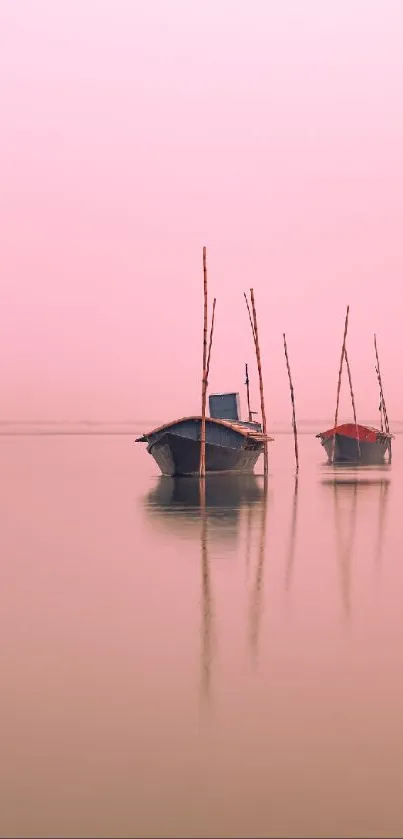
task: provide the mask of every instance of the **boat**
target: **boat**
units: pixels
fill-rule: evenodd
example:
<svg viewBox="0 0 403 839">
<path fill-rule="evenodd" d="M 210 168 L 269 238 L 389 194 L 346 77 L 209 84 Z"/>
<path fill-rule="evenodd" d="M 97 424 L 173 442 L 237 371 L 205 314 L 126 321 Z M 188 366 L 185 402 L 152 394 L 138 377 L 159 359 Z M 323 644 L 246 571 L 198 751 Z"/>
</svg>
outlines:
<svg viewBox="0 0 403 839">
<path fill-rule="evenodd" d="M 329 464 L 340 464 L 381 465 L 385 460 L 385 454 L 389 453 L 389 464 L 391 460 L 391 443 L 393 436 L 390 432 L 382 383 L 376 338 L 374 334 L 374 342 L 376 361 L 375 369 L 378 381 L 380 397 L 379 407 L 381 423 L 381 429 L 371 426 L 358 423 L 352 382 L 352 378 L 346 343 L 349 313 L 349 306 L 347 306 L 338 380 L 335 418 L 333 427 L 316 435 L 327 453 Z M 354 422 L 338 424 L 338 413 L 342 373 L 344 361 L 347 369 Z"/>
<path fill-rule="evenodd" d="M 263 433 L 261 423 L 252 420 L 244 421 L 240 420 L 239 399 L 239 392 L 210 394 L 209 399 L 210 416 L 205 418 L 206 432 L 206 473 L 224 473 L 229 472 L 252 473 L 259 457 L 263 453 L 265 445 L 274 439 Z M 158 427 L 140 436 L 135 442 L 147 443 L 147 451 L 155 460 L 164 476 L 183 476 L 199 474 L 202 416 L 185 416 Z"/>
<path fill-rule="evenodd" d="M 316 435 L 320 440 L 327 454 L 329 463 L 359 463 L 363 465 L 380 465 L 384 462 L 386 453 L 390 451 L 392 435 L 371 426 L 352 423 L 344 423 Z"/>
</svg>

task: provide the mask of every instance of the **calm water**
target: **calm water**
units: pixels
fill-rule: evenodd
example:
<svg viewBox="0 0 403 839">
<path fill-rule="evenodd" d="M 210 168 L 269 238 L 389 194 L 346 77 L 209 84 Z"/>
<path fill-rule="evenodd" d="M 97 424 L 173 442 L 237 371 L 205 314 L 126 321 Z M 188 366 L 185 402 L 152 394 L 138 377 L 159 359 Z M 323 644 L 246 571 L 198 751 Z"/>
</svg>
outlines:
<svg viewBox="0 0 403 839">
<path fill-rule="evenodd" d="M 269 491 L 265 502 L 261 478 L 229 481 L 218 477 L 207 481 L 205 508 L 201 507 L 197 482 L 159 478 L 153 461 L 131 436 L 1 436 L 1 694 L 0 835 L 4 837 L 402 837 L 403 831 L 403 578 L 402 527 L 403 437 L 396 437 L 392 469 L 336 470 L 323 464 L 322 448 L 311 434 L 300 437 L 301 470 L 297 487 L 294 480 L 292 436 L 277 434 L 271 449 Z"/>
</svg>

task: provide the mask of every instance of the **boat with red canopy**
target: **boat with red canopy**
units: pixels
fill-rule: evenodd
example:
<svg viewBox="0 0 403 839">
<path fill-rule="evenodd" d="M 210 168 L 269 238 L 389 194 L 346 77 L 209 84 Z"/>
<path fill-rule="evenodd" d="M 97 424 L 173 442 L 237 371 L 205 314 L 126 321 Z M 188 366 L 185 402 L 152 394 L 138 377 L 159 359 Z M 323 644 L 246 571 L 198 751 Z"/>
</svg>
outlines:
<svg viewBox="0 0 403 839">
<path fill-rule="evenodd" d="M 348 463 L 366 465 L 379 465 L 383 463 L 387 452 L 391 463 L 391 443 L 393 436 L 390 431 L 381 377 L 376 338 L 374 334 L 374 341 L 376 360 L 375 368 L 379 385 L 380 401 L 379 405 L 380 415 L 380 429 L 373 426 L 360 424 L 357 419 L 351 372 L 346 345 L 349 311 L 348 305 L 346 316 L 338 382 L 335 418 L 333 427 L 316 435 L 319 439 L 327 454 L 329 463 Z M 344 361 L 346 364 L 349 382 L 354 422 L 338 424 L 338 414 L 342 372 Z"/>
<path fill-rule="evenodd" d="M 329 462 L 342 463 L 349 462 L 360 463 L 364 465 L 383 464 L 386 454 L 390 449 L 392 435 L 386 432 L 370 426 L 352 423 L 344 423 L 316 435 L 320 440 L 328 456 Z"/>
</svg>

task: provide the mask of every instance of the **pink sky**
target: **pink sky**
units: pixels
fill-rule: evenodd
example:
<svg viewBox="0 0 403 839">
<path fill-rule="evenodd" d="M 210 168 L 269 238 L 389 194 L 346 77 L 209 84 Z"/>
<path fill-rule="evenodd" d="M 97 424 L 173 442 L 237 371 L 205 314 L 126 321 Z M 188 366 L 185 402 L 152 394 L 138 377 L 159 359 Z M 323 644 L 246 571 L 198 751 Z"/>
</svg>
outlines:
<svg viewBox="0 0 403 839">
<path fill-rule="evenodd" d="M 199 410 L 202 321 L 202 246 L 207 244 L 210 292 L 218 298 L 210 390 L 240 389 L 243 397 L 243 365 L 247 359 L 253 372 L 254 404 L 258 404 L 253 350 L 242 293 L 253 284 L 257 301 L 269 423 L 290 418 L 289 398 L 281 335 L 286 330 L 300 418 L 332 415 L 346 303 L 351 305 L 349 351 L 359 416 L 377 416 L 378 398 L 373 362 L 372 333 L 377 331 L 390 417 L 402 418 L 403 270 L 403 3 L 399 0 L 203 0 L 56 0 L 0 0 L 0 103 L 1 251 L 0 362 L 1 417 L 23 419 L 165 419 Z"/>
</svg>

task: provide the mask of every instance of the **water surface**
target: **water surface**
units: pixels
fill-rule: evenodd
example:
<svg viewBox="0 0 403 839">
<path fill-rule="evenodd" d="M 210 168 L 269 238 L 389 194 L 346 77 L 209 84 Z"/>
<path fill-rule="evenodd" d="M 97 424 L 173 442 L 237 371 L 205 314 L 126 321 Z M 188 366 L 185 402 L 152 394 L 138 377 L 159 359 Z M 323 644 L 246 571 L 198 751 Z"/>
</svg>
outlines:
<svg viewBox="0 0 403 839">
<path fill-rule="evenodd" d="M 399 837 L 403 835 L 403 567 L 401 541 L 403 461 L 397 436 L 392 468 L 335 469 L 325 465 L 321 445 L 309 434 L 300 436 L 300 478 L 295 482 L 292 436 L 278 433 L 271 449 L 269 486 L 265 496 L 261 477 L 207 479 L 204 499 L 196 480 L 160 478 L 153 460 L 128 435 L 0 436 L 1 484 L 1 722 L 0 835 L 12 837 L 203 837 Z"/>
</svg>

